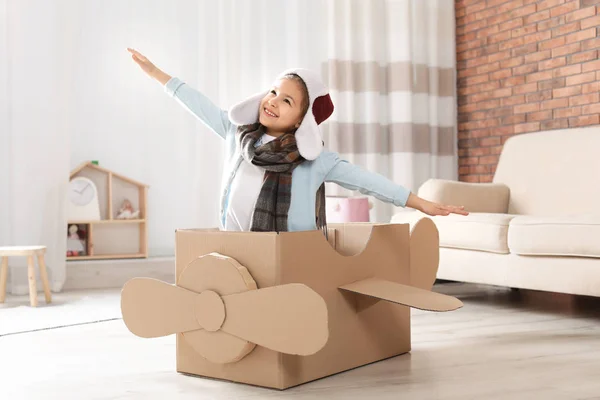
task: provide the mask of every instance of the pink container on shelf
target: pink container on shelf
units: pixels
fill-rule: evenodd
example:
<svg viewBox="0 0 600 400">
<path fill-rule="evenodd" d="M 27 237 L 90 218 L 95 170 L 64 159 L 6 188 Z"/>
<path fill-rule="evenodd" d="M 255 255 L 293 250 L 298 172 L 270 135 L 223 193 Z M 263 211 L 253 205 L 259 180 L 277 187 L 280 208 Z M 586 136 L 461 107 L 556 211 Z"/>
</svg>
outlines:
<svg viewBox="0 0 600 400">
<path fill-rule="evenodd" d="M 369 212 L 371 207 L 367 197 L 347 197 L 327 196 L 326 201 L 326 215 L 328 223 L 368 222 L 370 222 L 370 216 Z"/>
</svg>

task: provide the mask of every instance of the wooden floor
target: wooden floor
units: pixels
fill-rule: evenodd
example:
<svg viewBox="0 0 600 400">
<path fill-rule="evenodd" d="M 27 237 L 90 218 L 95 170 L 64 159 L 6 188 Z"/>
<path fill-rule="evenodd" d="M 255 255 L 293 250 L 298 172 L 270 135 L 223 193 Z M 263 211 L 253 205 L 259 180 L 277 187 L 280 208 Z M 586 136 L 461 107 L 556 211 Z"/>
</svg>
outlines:
<svg viewBox="0 0 600 400">
<path fill-rule="evenodd" d="M 463 309 L 448 313 L 413 312 L 413 351 L 408 354 L 343 373 L 282 392 L 243 385 L 186 376 L 174 372 L 174 337 L 144 340 L 131 335 L 118 317 L 119 290 L 79 293 L 74 307 L 71 293 L 55 294 L 57 304 L 71 304 L 70 316 L 62 327 L 58 316 L 55 328 L 45 325 L 36 330 L 32 324 L 14 324 L 29 327 L 30 331 L 8 329 L 14 318 L 34 318 L 53 309 L 43 306 L 33 311 L 26 306 L 27 298 L 14 298 L 0 308 L 0 325 L 8 328 L 0 331 L 0 399 L 284 399 L 600 399 L 600 299 L 519 291 L 464 284 L 442 284 L 435 287 L 436 291 L 456 295 L 466 304 Z M 103 312 L 97 318 L 95 312 L 104 303 Z"/>
</svg>

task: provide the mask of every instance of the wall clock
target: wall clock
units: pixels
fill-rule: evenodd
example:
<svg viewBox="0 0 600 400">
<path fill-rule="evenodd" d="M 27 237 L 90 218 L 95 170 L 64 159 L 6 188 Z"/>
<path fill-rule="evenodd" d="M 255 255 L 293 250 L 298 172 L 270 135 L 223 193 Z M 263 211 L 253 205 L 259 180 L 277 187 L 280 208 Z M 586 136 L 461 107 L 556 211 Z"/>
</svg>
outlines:
<svg viewBox="0 0 600 400">
<path fill-rule="evenodd" d="M 68 221 L 95 221 L 101 219 L 97 188 L 93 181 L 85 177 L 76 177 L 70 180 L 68 188 L 68 200 L 67 215 Z"/>
</svg>

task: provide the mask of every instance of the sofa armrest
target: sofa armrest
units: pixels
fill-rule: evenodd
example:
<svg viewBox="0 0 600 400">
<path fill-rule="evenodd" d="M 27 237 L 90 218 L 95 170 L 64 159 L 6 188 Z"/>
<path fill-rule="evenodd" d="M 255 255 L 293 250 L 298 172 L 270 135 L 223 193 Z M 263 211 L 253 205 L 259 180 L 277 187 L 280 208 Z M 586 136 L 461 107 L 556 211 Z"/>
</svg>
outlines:
<svg viewBox="0 0 600 400">
<path fill-rule="evenodd" d="M 472 183 L 439 179 L 429 179 L 418 189 L 418 196 L 427 200 L 448 205 L 463 205 L 467 211 L 472 212 L 497 213 L 507 213 L 508 209 L 510 193 L 509 187 L 504 184 L 498 183 Z"/>
</svg>

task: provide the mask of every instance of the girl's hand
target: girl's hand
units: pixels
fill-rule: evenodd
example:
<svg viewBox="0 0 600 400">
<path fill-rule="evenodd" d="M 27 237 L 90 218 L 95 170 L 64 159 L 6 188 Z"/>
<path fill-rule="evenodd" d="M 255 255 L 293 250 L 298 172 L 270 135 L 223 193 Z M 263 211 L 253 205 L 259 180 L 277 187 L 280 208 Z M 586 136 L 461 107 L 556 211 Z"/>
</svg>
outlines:
<svg viewBox="0 0 600 400">
<path fill-rule="evenodd" d="M 468 212 L 464 210 L 464 206 L 459 206 L 443 205 L 427 201 L 421 206 L 421 211 L 426 214 L 432 216 L 446 216 L 452 213 L 455 214 L 463 215 L 465 216 L 469 214 Z"/>
<path fill-rule="evenodd" d="M 168 75 L 155 66 L 152 62 L 139 52 L 130 48 L 126 49 L 132 54 L 132 58 L 148 76 L 158 81 L 163 85 L 167 83 L 172 77 Z"/>
<path fill-rule="evenodd" d="M 137 51 L 128 47 L 127 49 L 132 55 L 132 59 L 140 66 L 143 71 L 151 77 L 153 77 L 153 75 L 157 70 L 158 68 L 143 55 Z"/>
<path fill-rule="evenodd" d="M 462 215 L 468 215 L 469 213 L 464 210 L 464 206 L 458 206 L 444 205 L 428 201 L 419 197 L 412 193 L 409 196 L 406 206 L 416 209 L 428 215 L 433 216 L 446 216 L 452 213 Z"/>
</svg>

